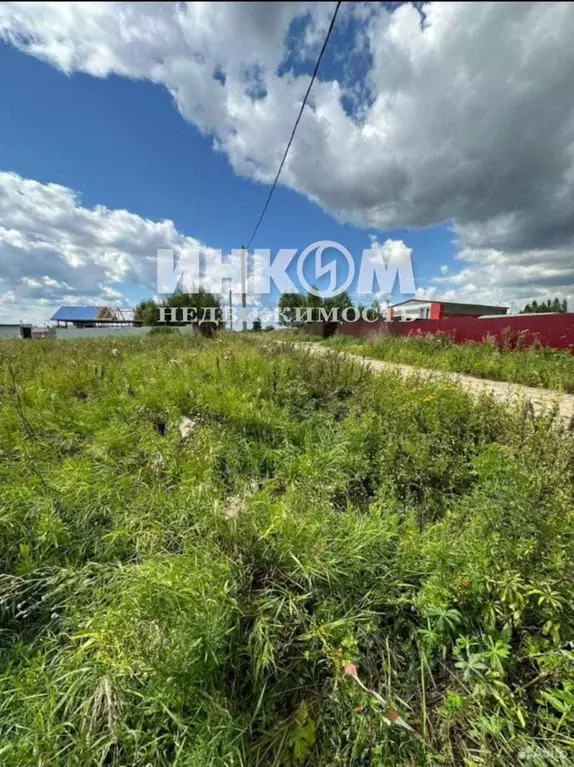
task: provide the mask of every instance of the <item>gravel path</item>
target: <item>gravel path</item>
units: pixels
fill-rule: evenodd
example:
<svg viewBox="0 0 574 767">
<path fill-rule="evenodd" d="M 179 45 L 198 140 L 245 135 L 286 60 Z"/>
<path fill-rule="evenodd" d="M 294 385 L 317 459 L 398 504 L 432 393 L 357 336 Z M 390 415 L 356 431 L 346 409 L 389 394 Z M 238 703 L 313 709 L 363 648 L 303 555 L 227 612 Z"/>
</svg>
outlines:
<svg viewBox="0 0 574 767">
<path fill-rule="evenodd" d="M 418 367 L 368 358 L 327 348 L 314 343 L 298 343 L 294 345 L 309 350 L 313 353 L 324 354 L 337 353 L 359 363 L 376 372 L 386 371 L 397 372 L 404 376 L 415 376 L 427 378 L 438 378 L 451 381 L 463 387 L 476 394 L 486 393 L 491 395 L 499 401 L 508 402 L 530 400 L 536 413 L 558 404 L 560 417 L 567 422 L 574 418 L 574 395 L 561 393 L 553 390 L 530 387 L 513 383 L 483 379 L 467 375 Z"/>
</svg>

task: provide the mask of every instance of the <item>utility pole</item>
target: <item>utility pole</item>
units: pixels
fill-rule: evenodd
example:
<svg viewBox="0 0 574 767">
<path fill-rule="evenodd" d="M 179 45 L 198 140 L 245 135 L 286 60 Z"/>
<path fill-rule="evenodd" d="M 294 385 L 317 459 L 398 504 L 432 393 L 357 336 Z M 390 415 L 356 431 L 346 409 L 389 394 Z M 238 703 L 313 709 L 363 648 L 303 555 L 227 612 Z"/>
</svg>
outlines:
<svg viewBox="0 0 574 767">
<path fill-rule="evenodd" d="M 243 332 L 247 332 L 246 304 L 246 251 L 245 246 L 242 246 L 241 251 L 241 279 L 242 301 L 242 328 Z"/>
<path fill-rule="evenodd" d="M 229 293 L 229 330 L 232 331 L 233 329 L 233 310 L 232 295 L 232 291 L 230 288 Z"/>
</svg>

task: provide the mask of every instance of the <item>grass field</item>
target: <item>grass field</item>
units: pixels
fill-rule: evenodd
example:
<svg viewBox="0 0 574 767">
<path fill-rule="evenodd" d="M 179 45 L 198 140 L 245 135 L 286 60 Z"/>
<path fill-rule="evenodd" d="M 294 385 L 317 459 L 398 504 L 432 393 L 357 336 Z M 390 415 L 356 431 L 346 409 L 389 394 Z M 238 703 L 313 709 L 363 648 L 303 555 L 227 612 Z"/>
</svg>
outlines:
<svg viewBox="0 0 574 767">
<path fill-rule="evenodd" d="M 574 435 L 549 415 L 536 420 L 528 409 L 505 409 L 486 399 L 475 401 L 454 386 L 407 381 L 390 374 L 375 376 L 339 358 L 312 356 L 282 345 L 225 337 L 212 341 L 168 335 L 131 340 L 6 342 L 0 346 L 0 763 L 4 767 L 146 767 L 394 765 L 568 765 L 574 757 L 574 622 L 572 592 Z"/>
<path fill-rule="evenodd" d="M 481 378 L 506 381 L 537 387 L 548 388 L 566 392 L 574 392 L 574 355 L 569 352 L 549 348 L 533 349 L 512 349 L 492 343 L 465 343 L 455 344 L 447 335 L 426 335 L 403 337 L 381 336 L 372 340 L 335 336 L 325 341 L 326 345 L 360 355 L 404 364 L 472 375 Z"/>
</svg>

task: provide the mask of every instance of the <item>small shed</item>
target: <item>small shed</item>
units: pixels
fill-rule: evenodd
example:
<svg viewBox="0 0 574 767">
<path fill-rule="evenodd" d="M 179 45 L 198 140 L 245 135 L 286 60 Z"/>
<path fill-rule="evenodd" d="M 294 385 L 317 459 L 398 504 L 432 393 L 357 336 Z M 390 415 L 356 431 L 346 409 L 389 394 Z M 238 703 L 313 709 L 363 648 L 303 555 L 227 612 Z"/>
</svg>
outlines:
<svg viewBox="0 0 574 767">
<path fill-rule="evenodd" d="M 32 324 L 27 324 L 17 323 L 12 324 L 6 323 L 8 324 L 0 324 L 0 339 L 32 339 Z"/>
</svg>

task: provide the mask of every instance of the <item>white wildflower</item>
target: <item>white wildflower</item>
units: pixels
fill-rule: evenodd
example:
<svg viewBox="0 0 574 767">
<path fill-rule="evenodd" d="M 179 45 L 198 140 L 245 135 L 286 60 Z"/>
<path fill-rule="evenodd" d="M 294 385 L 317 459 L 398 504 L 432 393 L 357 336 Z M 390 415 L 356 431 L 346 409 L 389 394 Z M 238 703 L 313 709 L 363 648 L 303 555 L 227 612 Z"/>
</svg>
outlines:
<svg viewBox="0 0 574 767">
<path fill-rule="evenodd" d="M 111 352 L 112 356 L 116 357 L 120 354 L 119 349 L 115 348 L 113 348 Z"/>
<path fill-rule="evenodd" d="M 162 455 L 158 452 L 152 459 L 149 464 L 150 469 L 155 473 L 160 473 L 164 470 L 165 466 L 165 461 Z"/>
<path fill-rule="evenodd" d="M 186 439 L 192 434 L 196 427 L 196 422 L 186 417 L 182 417 L 179 422 L 179 430 L 181 435 L 183 439 Z"/>
<path fill-rule="evenodd" d="M 223 510 L 223 515 L 225 519 L 232 519 L 236 518 L 247 511 L 247 505 L 245 499 L 238 496 L 233 496 L 228 499 L 227 507 Z"/>
</svg>

